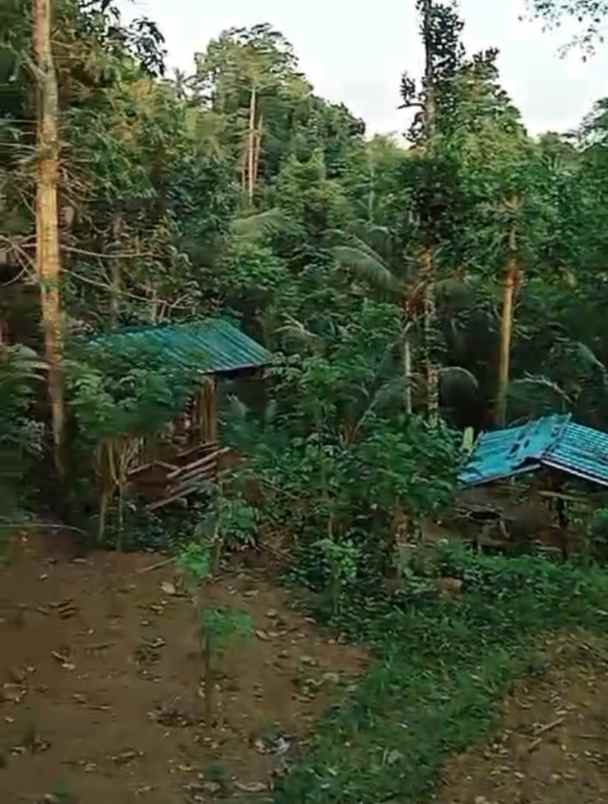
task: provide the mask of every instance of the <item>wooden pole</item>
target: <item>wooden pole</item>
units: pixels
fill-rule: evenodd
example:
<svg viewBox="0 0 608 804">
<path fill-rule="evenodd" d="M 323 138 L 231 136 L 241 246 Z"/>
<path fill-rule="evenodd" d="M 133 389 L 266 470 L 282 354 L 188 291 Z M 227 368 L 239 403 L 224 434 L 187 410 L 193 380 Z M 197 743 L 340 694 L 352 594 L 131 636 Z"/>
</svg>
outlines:
<svg viewBox="0 0 608 804">
<path fill-rule="evenodd" d="M 508 390 L 510 379 L 511 355 L 514 301 L 515 293 L 520 281 L 520 275 L 517 254 L 517 239 L 515 223 L 511 227 L 509 238 L 509 249 L 510 253 L 504 275 L 503 290 L 503 299 L 501 321 L 501 331 L 499 351 L 498 383 L 495 420 L 498 426 L 504 427 L 507 419 L 507 412 Z"/>
<path fill-rule="evenodd" d="M 60 150 L 58 130 L 59 105 L 57 80 L 51 45 L 52 0 L 33 0 L 33 36 L 36 61 L 38 130 L 37 135 L 36 257 L 36 265 L 41 297 L 41 309 L 48 366 L 48 390 L 51 407 L 55 467 L 60 478 L 65 477 L 65 413 L 63 363 L 63 343 L 60 286 L 61 274 L 57 195 Z"/>
<path fill-rule="evenodd" d="M 215 377 L 212 376 L 207 378 L 201 390 L 201 417 L 200 421 L 201 429 L 201 439 L 203 443 L 212 443 L 217 441 L 218 431 L 217 390 L 217 382 Z"/>
</svg>

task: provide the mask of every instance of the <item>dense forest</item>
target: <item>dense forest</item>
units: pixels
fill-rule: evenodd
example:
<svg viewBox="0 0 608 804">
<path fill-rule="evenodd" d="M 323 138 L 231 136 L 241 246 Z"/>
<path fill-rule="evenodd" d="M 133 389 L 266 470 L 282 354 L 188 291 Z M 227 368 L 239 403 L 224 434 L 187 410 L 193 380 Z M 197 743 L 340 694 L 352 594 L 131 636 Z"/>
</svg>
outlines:
<svg viewBox="0 0 608 804">
<path fill-rule="evenodd" d="M 278 534 L 294 537 L 292 573 L 298 582 L 328 592 L 330 615 L 352 636 L 348 610 L 395 568 L 395 543 L 453 505 L 464 435 L 562 412 L 597 430 L 608 430 L 608 335 L 603 317 L 608 300 L 608 100 L 600 97 L 575 131 L 530 136 L 520 112 L 501 84 L 497 49 L 467 53 L 462 38 L 464 23 L 451 0 L 411 1 L 425 55 L 422 75 L 398 74 L 406 139 L 367 135 L 364 120 L 315 94 L 289 41 L 268 23 L 223 31 L 194 57 L 190 73 L 168 72 L 163 32 L 146 16 L 125 23 L 114 0 L 4 0 L 0 7 L 0 525 L 33 520 L 79 532 L 89 545 L 181 551 L 181 564 L 194 580 L 206 578 L 216 549 L 259 547 Z M 101 335 L 208 320 L 227 319 L 273 355 L 261 378 L 219 382 L 219 437 L 239 458 L 218 484 L 198 487 L 183 504 L 153 515 L 129 492 L 127 477 L 139 445 L 166 432 L 201 384 L 198 374 L 172 365 L 151 347 L 139 363 L 119 350 L 91 351 L 90 346 Z M 279 801 L 396 801 L 391 768 L 406 760 L 398 750 L 374 792 L 364 794 L 356 759 L 309 794 L 304 770 Z M 530 0 L 530 13 L 552 26 L 574 16 L 585 58 L 602 45 L 603 0 Z M 456 577 L 463 567 L 490 594 L 521 582 L 502 563 L 497 573 L 457 553 L 444 560 L 443 571 Z M 530 562 L 533 589 L 548 593 L 547 611 L 581 580 L 575 568 L 547 570 Z M 465 638 L 448 616 L 436 630 L 454 628 L 440 647 L 427 645 L 435 620 L 400 623 L 430 654 L 454 648 L 454 667 L 465 660 L 454 646 Z M 487 621 L 477 600 L 469 644 L 507 632 L 521 608 Z M 412 593 L 420 593 L 419 564 L 396 567 Z M 363 704 L 353 731 L 380 728 Z M 396 626 L 384 608 L 372 635 Z M 366 688 L 371 701 L 384 683 L 379 675 Z"/>
<path fill-rule="evenodd" d="M 179 409 L 187 389 L 162 367 L 121 377 L 125 361 L 99 368 L 81 359 L 72 343 L 81 336 L 141 324 L 187 321 L 219 313 L 231 317 L 278 357 L 264 399 L 243 424 L 267 429 L 252 460 L 273 463 L 278 486 L 305 463 L 325 487 L 314 491 L 341 509 L 360 475 L 410 506 L 419 493 L 385 471 L 384 459 L 447 469 L 453 440 L 447 428 L 485 428 L 550 411 L 572 411 L 582 422 L 605 427 L 608 353 L 603 325 L 606 213 L 606 101 L 601 98 L 575 132 L 532 137 L 500 82 L 496 51 L 467 54 L 461 42 L 463 23 L 450 3 L 418 3 L 426 55 L 425 75 L 401 77 L 404 120 L 410 109 L 409 148 L 387 137 L 365 138 L 365 125 L 344 107 L 320 99 L 300 71 L 292 45 L 269 25 L 225 31 L 194 58 L 192 75 L 166 76 L 162 33 L 145 17 L 125 26 L 112 2 L 56 2 L 52 20 L 52 66 L 33 59 L 31 4 L 11 0 L 2 10 L 2 237 L 3 443 L 19 455 L 14 470 L 26 472 L 56 439 L 55 469 L 78 485 L 79 454 L 109 438 L 146 426 Z M 35 118 L 44 114 L 40 70 L 52 72 L 51 113 L 59 132 L 48 141 L 57 181 L 58 252 L 37 257 L 35 195 L 41 181 Z M 41 320 L 44 326 L 53 417 L 47 418 L 37 382 L 42 354 Z M 591 3 L 588 29 L 585 41 L 591 42 L 601 8 Z M 140 421 L 125 421 L 141 409 Z M 573 11 L 568 3 L 552 13 Z"/>
</svg>

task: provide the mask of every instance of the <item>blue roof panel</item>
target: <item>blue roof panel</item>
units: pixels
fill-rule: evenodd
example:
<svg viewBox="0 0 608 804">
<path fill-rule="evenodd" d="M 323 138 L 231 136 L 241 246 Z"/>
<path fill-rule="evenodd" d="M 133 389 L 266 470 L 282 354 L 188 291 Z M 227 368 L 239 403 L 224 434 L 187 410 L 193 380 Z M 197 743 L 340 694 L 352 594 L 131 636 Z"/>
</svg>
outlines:
<svg viewBox="0 0 608 804">
<path fill-rule="evenodd" d="M 481 484 L 539 468 L 544 455 L 559 438 L 571 417 L 555 415 L 530 422 L 524 425 L 493 432 L 483 433 L 479 438 L 470 459 L 459 474 L 459 482 L 469 486 Z"/>
<path fill-rule="evenodd" d="M 550 448 L 543 460 L 543 464 L 553 467 L 582 478 L 608 486 L 608 434 L 597 430 L 573 423 L 569 423 L 560 437 Z"/>
</svg>

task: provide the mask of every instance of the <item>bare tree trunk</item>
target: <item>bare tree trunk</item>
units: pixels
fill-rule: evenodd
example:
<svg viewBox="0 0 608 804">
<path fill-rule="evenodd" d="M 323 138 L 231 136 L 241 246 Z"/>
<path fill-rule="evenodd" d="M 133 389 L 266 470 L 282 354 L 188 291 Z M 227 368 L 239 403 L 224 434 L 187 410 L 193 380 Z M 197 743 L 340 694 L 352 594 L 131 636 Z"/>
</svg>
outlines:
<svg viewBox="0 0 608 804">
<path fill-rule="evenodd" d="M 433 233 L 429 231 L 428 242 L 423 255 L 424 292 L 423 307 L 423 322 L 427 400 L 427 414 L 430 421 L 435 424 L 439 419 L 439 368 L 435 361 L 435 342 L 438 336 L 435 288 L 433 241 Z M 425 147 L 427 154 L 431 154 L 434 147 L 437 112 L 435 90 L 435 70 L 432 35 L 433 0 L 422 0 L 423 34 L 425 53 L 424 98 Z"/>
<path fill-rule="evenodd" d="M 37 103 L 38 123 L 36 228 L 37 237 L 36 264 L 41 296 L 41 309 L 45 340 L 46 357 L 49 365 L 48 388 L 51 406 L 54 446 L 54 460 L 59 477 L 65 477 L 65 412 L 63 366 L 63 345 L 60 282 L 61 275 L 57 197 L 59 162 L 58 109 L 58 87 L 51 46 L 51 30 L 52 0 L 33 0 L 33 28 L 38 87 L 38 99 Z"/>
<path fill-rule="evenodd" d="M 110 310 L 110 325 L 112 329 L 116 329 L 119 323 L 120 317 L 121 278 L 120 264 L 118 260 L 112 260 L 111 267 L 111 287 Z"/>
<path fill-rule="evenodd" d="M 254 84 L 251 89 L 250 98 L 249 123 L 249 130 L 247 156 L 248 176 L 248 194 L 249 202 L 252 203 L 255 188 L 254 171 L 255 152 L 256 130 L 255 126 L 257 99 L 257 92 Z"/>
<path fill-rule="evenodd" d="M 121 285 L 121 274 L 120 261 L 116 259 L 111 261 L 111 285 L 110 308 L 110 324 L 112 329 L 118 328 L 120 317 Z M 120 215 L 116 215 L 113 220 L 112 229 L 114 243 L 118 248 L 122 232 L 122 219 Z"/>
<path fill-rule="evenodd" d="M 509 243 L 510 254 L 504 275 L 499 360 L 497 397 L 496 408 L 496 424 L 502 426 L 506 425 L 508 388 L 510 380 L 511 347 L 512 339 L 514 298 L 520 279 L 520 274 L 517 256 L 517 241 L 515 224 L 513 224 L 510 232 Z"/>
<path fill-rule="evenodd" d="M 423 280 L 424 284 L 423 297 L 423 322 L 426 392 L 427 396 L 427 416 L 432 423 L 436 423 L 439 419 L 440 408 L 439 403 L 439 367 L 436 362 L 436 343 L 438 336 L 438 327 L 434 280 L 433 248 L 429 247 L 423 253 Z"/>
<path fill-rule="evenodd" d="M 423 26 L 423 34 L 425 53 L 424 92 L 425 90 L 424 110 L 425 134 L 428 148 L 435 136 L 436 124 L 435 73 L 432 34 L 432 26 L 433 0 L 423 0 L 422 4 Z"/>
<path fill-rule="evenodd" d="M 404 303 L 402 309 L 402 353 L 403 367 L 404 389 L 404 410 L 407 415 L 412 415 L 413 411 L 412 392 L 412 347 L 410 333 L 410 326 L 407 315 L 407 303 Z"/>
<path fill-rule="evenodd" d="M 259 167 L 260 161 L 263 130 L 263 114 L 261 113 L 255 136 L 254 161 L 253 162 L 253 190 L 256 190 L 259 174 Z"/>
<path fill-rule="evenodd" d="M 405 382 L 404 403 L 404 407 L 406 415 L 412 415 L 413 411 L 412 394 L 412 363 L 411 340 L 408 332 L 404 335 L 403 350 L 403 366 Z"/>
</svg>

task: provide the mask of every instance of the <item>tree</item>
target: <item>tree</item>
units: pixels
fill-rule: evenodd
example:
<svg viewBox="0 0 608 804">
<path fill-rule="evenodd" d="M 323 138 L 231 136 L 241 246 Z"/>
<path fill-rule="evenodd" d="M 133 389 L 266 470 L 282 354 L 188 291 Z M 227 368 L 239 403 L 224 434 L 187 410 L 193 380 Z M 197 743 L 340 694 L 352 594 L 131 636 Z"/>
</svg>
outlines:
<svg viewBox="0 0 608 804">
<path fill-rule="evenodd" d="M 196 55 L 197 69 L 195 85 L 201 102 L 209 104 L 213 112 L 226 116 L 230 123 L 227 133 L 231 147 L 240 164 L 241 186 L 249 205 L 252 205 L 264 159 L 267 163 L 265 174 L 274 161 L 269 152 L 272 142 L 285 133 L 285 126 L 294 106 L 306 99 L 310 92 L 310 87 L 297 70 L 297 61 L 290 43 L 279 33 L 265 23 L 251 28 L 231 28 L 210 43 L 205 53 Z"/>
<path fill-rule="evenodd" d="M 36 74 L 38 97 L 37 189 L 36 218 L 36 264 L 40 287 L 46 354 L 49 368 L 48 385 L 52 416 L 55 465 L 60 478 L 65 476 L 65 418 L 61 289 L 61 260 L 60 255 L 57 198 L 59 162 L 59 123 L 58 88 L 51 43 L 52 17 L 52 0 L 34 0 L 33 15 L 34 48 L 36 59 Z"/>
<path fill-rule="evenodd" d="M 460 38 L 463 24 L 453 9 L 453 2 L 437 3 L 433 0 L 417 0 L 417 8 L 421 18 L 420 30 L 425 52 L 425 67 L 420 89 L 413 79 L 406 74 L 402 78 L 401 89 L 404 109 L 415 108 L 420 109 L 414 120 L 410 134 L 418 148 L 419 158 L 428 163 L 427 178 L 434 182 L 438 175 L 432 164 L 436 157 L 441 123 L 441 105 L 442 91 L 453 77 L 462 59 L 464 51 Z M 426 225 L 421 226 L 420 257 L 420 274 L 423 285 L 423 320 L 427 406 L 429 418 L 435 422 L 439 415 L 439 375 L 438 364 L 439 356 L 437 310 L 435 293 L 436 269 L 436 252 L 439 242 L 437 234 L 438 222 L 426 209 L 419 208 L 418 213 L 421 221 L 425 221 Z M 426 189 L 433 193 L 433 185 L 429 184 Z"/>
<path fill-rule="evenodd" d="M 589 53 L 594 51 L 597 43 L 603 43 L 602 21 L 608 14 L 608 0 L 527 0 L 534 15 L 546 21 L 551 25 L 558 26 L 564 18 L 574 18 L 582 27 L 582 32 L 575 38 L 574 43 L 580 46 Z"/>
</svg>

